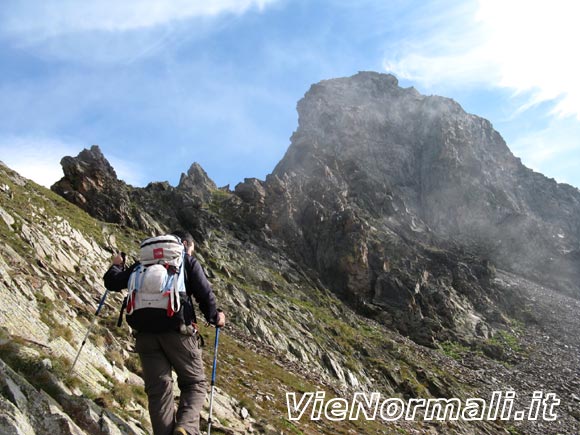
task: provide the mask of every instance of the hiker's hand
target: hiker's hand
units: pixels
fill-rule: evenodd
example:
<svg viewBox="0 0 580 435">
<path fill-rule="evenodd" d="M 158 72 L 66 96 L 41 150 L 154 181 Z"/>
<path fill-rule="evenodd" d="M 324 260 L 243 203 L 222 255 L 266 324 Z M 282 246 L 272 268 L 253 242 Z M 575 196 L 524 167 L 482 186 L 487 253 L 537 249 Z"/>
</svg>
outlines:
<svg viewBox="0 0 580 435">
<path fill-rule="evenodd" d="M 124 260 L 121 254 L 117 254 L 113 259 L 113 265 L 116 265 L 121 266 L 124 264 Z"/>
<path fill-rule="evenodd" d="M 225 315 L 223 312 L 219 311 L 217 314 L 216 323 L 216 327 L 224 327 L 225 325 Z"/>
</svg>

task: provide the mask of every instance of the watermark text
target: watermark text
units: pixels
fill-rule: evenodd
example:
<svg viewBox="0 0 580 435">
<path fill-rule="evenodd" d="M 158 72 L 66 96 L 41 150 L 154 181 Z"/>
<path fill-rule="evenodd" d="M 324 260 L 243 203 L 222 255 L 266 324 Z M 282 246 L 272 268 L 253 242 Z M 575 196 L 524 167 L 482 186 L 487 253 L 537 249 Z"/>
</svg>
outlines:
<svg viewBox="0 0 580 435">
<path fill-rule="evenodd" d="M 397 421 L 402 419 L 410 421 L 422 420 L 427 421 L 478 421 L 511 420 L 516 421 L 531 420 L 555 421 L 558 417 L 556 410 L 560 403 L 560 399 L 554 393 L 534 392 L 526 407 L 516 409 L 516 393 L 512 391 L 494 391 L 489 399 L 473 398 L 462 400 L 456 398 L 444 399 L 426 399 L 418 398 L 405 401 L 399 398 L 382 398 L 380 393 L 355 393 L 350 401 L 344 398 L 327 398 L 325 390 L 300 394 L 287 392 L 286 398 L 289 421 L 297 421 L 303 418 L 315 421 L 323 419 L 331 421 L 358 420 L 372 420 Z"/>
</svg>

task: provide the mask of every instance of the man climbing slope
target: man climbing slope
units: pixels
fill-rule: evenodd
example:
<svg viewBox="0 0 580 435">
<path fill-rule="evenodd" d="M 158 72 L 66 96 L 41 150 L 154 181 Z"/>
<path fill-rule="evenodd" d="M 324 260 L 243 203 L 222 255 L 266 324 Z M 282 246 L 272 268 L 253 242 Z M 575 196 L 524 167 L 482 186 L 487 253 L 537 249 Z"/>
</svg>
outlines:
<svg viewBox="0 0 580 435">
<path fill-rule="evenodd" d="M 105 285 L 111 292 L 129 288 L 127 320 L 135 331 L 136 347 L 142 364 L 145 387 L 149 403 L 148 407 L 154 435 L 196 435 L 200 433 L 199 426 L 200 412 L 204 402 L 207 388 L 194 312 L 190 296 L 194 297 L 207 322 L 218 327 L 225 326 L 225 314 L 216 308 L 215 296 L 200 265 L 193 255 L 194 247 L 193 237 L 188 232 L 176 231 L 171 235 L 148 239 L 141 244 L 141 260 L 124 271 L 122 256 L 116 256 L 104 277 Z M 172 368 L 176 373 L 181 394 L 177 412 L 174 407 L 172 381 Z M 156 278 L 155 268 L 161 269 L 162 279 Z M 148 287 L 155 287 L 148 297 L 147 293 Z M 165 287 L 160 290 L 159 281 Z"/>
</svg>

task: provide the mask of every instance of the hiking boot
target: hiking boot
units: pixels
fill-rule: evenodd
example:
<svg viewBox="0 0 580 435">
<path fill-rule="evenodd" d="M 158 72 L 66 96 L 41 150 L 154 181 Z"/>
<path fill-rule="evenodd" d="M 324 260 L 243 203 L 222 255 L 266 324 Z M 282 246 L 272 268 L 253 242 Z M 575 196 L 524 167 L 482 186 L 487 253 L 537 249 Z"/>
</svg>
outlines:
<svg viewBox="0 0 580 435">
<path fill-rule="evenodd" d="M 178 426 L 174 428 L 173 435 L 188 435 L 187 431 L 182 427 L 180 426 Z"/>
</svg>

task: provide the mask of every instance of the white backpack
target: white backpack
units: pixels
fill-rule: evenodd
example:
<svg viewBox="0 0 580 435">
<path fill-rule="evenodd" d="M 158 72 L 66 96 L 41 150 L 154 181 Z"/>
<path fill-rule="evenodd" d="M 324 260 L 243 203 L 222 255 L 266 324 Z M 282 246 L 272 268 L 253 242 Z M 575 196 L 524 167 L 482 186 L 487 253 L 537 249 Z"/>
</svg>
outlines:
<svg viewBox="0 0 580 435">
<path fill-rule="evenodd" d="M 126 311 L 128 323 L 132 326 L 132 317 L 141 310 L 149 308 L 166 311 L 168 317 L 172 317 L 181 308 L 179 292 L 185 292 L 184 273 L 184 263 L 185 251 L 182 241 L 175 235 L 165 235 L 144 240 L 140 246 L 140 262 L 131 273 L 128 284 L 128 294 Z M 139 322 L 142 322 L 143 313 L 139 314 Z"/>
</svg>

